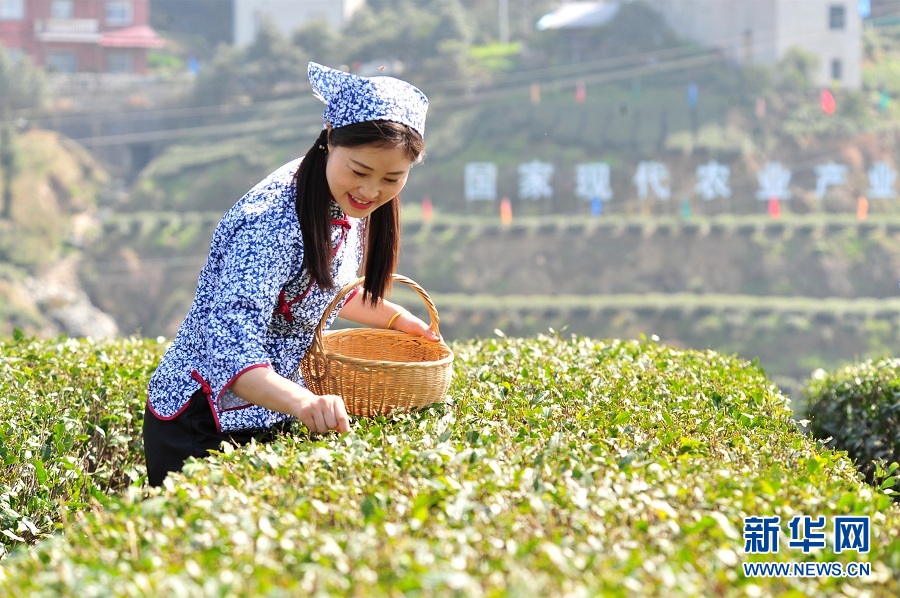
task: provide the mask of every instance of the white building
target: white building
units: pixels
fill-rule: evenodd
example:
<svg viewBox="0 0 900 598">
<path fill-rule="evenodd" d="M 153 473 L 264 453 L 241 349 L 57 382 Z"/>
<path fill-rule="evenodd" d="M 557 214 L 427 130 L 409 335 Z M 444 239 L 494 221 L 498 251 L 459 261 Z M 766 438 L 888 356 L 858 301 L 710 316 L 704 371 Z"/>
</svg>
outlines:
<svg viewBox="0 0 900 598">
<path fill-rule="evenodd" d="M 365 4 L 365 0 L 234 0 L 234 44 L 238 46 L 246 46 L 254 40 L 260 25 L 264 18 L 268 18 L 280 28 L 286 35 L 290 35 L 298 28 L 313 21 L 324 20 L 337 28 L 341 29 L 357 10 Z"/>
<path fill-rule="evenodd" d="M 817 56 L 819 69 L 813 75 L 813 83 L 823 86 L 835 84 L 856 90 L 862 85 L 862 19 L 858 10 L 859 0 L 642 0 L 661 14 L 672 29 L 681 36 L 709 46 L 720 48 L 730 59 L 741 65 L 776 65 L 793 46 Z M 626 2 L 570 2 L 538 21 L 537 28 L 581 28 L 602 25 L 615 17 L 618 7 Z"/>
<path fill-rule="evenodd" d="M 663 15 L 670 26 L 682 36 L 723 50 L 729 58 L 742 65 L 774 65 L 794 46 L 818 57 L 818 70 L 813 76 L 814 83 L 824 86 L 834 83 L 846 88 L 859 89 L 862 83 L 862 19 L 858 10 L 858 0 L 644 0 Z"/>
</svg>

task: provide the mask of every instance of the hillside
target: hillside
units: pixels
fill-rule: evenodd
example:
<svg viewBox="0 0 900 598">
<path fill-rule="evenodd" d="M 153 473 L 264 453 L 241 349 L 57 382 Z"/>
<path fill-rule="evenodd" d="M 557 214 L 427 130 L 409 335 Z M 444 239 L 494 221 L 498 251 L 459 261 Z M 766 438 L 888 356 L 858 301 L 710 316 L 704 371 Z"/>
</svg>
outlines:
<svg viewBox="0 0 900 598">
<path fill-rule="evenodd" d="M 510 198 L 517 214 L 574 214 L 590 212 L 584 200 L 576 198 L 576 166 L 587 163 L 608 163 L 613 199 L 604 205 L 604 213 L 636 216 L 678 214 L 682 200 L 689 199 L 694 214 L 762 214 L 767 206 L 755 196 L 760 187 L 758 176 L 767 163 L 781 163 L 793 171 L 783 209 L 790 213 L 855 213 L 857 197 L 869 191 L 868 169 L 877 161 L 891 162 L 898 138 L 893 116 L 861 109 L 862 95 L 841 96 L 843 112 L 825 119 L 811 94 L 802 95 L 803 104 L 772 107 L 763 119 L 754 116 L 749 94 L 734 98 L 735 90 L 713 80 L 694 113 L 684 102 L 682 85 L 661 76 L 644 81 L 645 91 L 636 98 L 625 83 L 586 85 L 586 100 L 577 103 L 569 86 L 549 85 L 536 105 L 529 100 L 527 86 L 462 97 L 436 95 L 429 109 L 426 161 L 414 169 L 402 197 L 416 205 L 428 196 L 439 210 L 449 214 L 496 213 L 496 202 L 465 202 L 465 164 L 486 161 L 496 166 L 496 195 Z M 320 130 L 322 106 L 308 96 L 276 101 L 261 101 L 248 118 L 250 132 L 196 137 L 171 146 L 147 166 L 135 182 L 123 210 L 224 211 L 260 178 L 284 162 L 304 154 Z M 520 195 L 518 166 L 536 160 L 552 165 L 552 197 L 535 202 Z M 665 164 L 672 200 L 640 199 L 633 179 L 640 162 L 655 161 Z M 731 198 L 703 201 L 697 194 L 697 168 L 712 161 L 729 166 Z M 824 199 L 816 199 L 816 166 L 830 162 L 847 165 L 846 182 L 829 186 Z M 872 213 L 897 212 L 896 201 L 874 200 L 869 203 Z"/>
<path fill-rule="evenodd" d="M 527 336 L 556 329 L 598 338 L 656 337 L 673 346 L 718 350 L 756 360 L 794 399 L 801 381 L 818 368 L 831 368 L 854 360 L 891 354 L 900 335 L 900 308 L 894 273 L 899 270 L 900 219 L 886 215 L 863 222 L 839 214 L 782 218 L 722 216 L 681 221 L 671 218 L 522 218 L 508 226 L 484 217 L 444 217 L 425 225 L 411 208 L 406 215 L 399 271 L 422 283 L 438 304 L 443 334 L 450 339 L 485 338 L 498 328 L 513 336 Z M 99 307 L 115 315 L 123 330 L 139 330 L 147 336 L 172 336 L 189 306 L 218 212 L 158 212 L 119 215 L 107 219 L 82 268 L 83 283 Z M 417 297 L 398 290 L 397 299 L 425 316 Z"/>
<path fill-rule="evenodd" d="M 513 336 L 528 336 L 552 328 L 599 338 L 653 337 L 673 346 L 712 349 L 757 360 L 777 383 L 795 399 L 795 407 L 802 413 L 798 385 L 818 368 L 828 369 L 856 360 L 894 354 L 900 333 L 900 299 L 897 295 L 898 248 L 900 220 L 886 214 L 863 222 L 842 215 L 809 215 L 780 218 L 741 216 L 696 217 L 684 221 L 673 218 L 531 218 L 507 226 L 473 219 L 406 225 L 400 269 L 427 287 L 442 310 L 442 326 L 452 338 L 485 337 L 496 327 Z"/>
<path fill-rule="evenodd" d="M 773 218 L 742 216 L 697 217 L 688 219 L 599 217 L 593 218 L 524 218 L 509 225 L 476 218 L 440 219 L 430 224 L 409 220 L 404 227 L 404 248 L 400 267 L 414 274 L 428 289 L 444 293 L 511 295 L 564 294 L 604 295 L 654 293 L 682 293 L 826 298 L 897 298 L 896 272 L 900 272 L 900 218 L 884 215 L 860 223 L 854 217 L 820 215 Z"/>
<path fill-rule="evenodd" d="M 84 148 L 60 138 L 57 134 L 48 131 L 30 130 L 16 137 L 17 164 L 12 191 L 13 199 L 9 220 L 0 219 L 0 335 L 10 335 L 15 327 L 29 334 L 51 336 L 62 333 L 78 335 L 115 336 L 119 329 L 114 320 L 94 306 L 81 288 L 78 273 L 82 248 L 90 244 L 97 231 L 99 202 L 110 197 L 110 179 L 102 168 Z"/>
</svg>

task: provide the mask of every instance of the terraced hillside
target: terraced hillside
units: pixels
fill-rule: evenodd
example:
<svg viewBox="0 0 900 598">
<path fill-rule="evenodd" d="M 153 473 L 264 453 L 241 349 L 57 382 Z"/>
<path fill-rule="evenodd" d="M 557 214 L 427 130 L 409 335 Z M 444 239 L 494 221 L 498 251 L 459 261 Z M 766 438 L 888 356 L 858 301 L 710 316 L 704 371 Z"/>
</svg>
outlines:
<svg viewBox="0 0 900 598">
<path fill-rule="evenodd" d="M 842 215 L 816 215 L 775 220 L 761 217 L 719 217 L 682 221 L 671 219 L 630 220 L 621 218 L 522 220 L 508 227 L 487 218 L 449 218 L 426 224 L 412 216 L 405 220 L 400 271 L 421 283 L 435 299 L 441 314 L 443 334 L 454 339 L 491 336 L 496 328 L 515 336 L 533 335 L 551 328 L 599 338 L 659 337 L 663 343 L 690 348 L 709 348 L 759 360 L 769 375 L 789 393 L 818 367 L 829 368 L 860 358 L 891 354 L 900 335 L 900 298 L 897 294 L 897 273 L 900 269 L 900 217 L 882 215 L 863 222 Z M 124 331 L 139 331 L 146 336 L 172 336 L 191 299 L 218 213 L 157 213 L 116 216 L 106 221 L 101 239 L 94 243 L 81 275 L 96 305 L 115 316 Z M 398 297 L 417 310 L 417 299 L 398 289 Z"/>
<path fill-rule="evenodd" d="M 896 286 L 900 267 L 900 220 L 887 215 L 862 222 L 842 216 L 818 215 L 775 220 L 767 217 L 721 217 L 689 221 L 612 219 L 537 221 L 507 226 L 459 222 L 453 226 L 407 226 L 400 269 L 432 290 L 443 315 L 443 327 L 450 335 L 464 337 L 489 335 L 495 327 L 513 336 L 531 335 L 551 327 L 600 338 L 658 337 L 664 343 L 695 348 L 710 348 L 759 360 L 765 371 L 789 393 L 817 368 L 828 368 L 867 357 L 893 354 L 900 336 L 900 297 Z"/>
</svg>

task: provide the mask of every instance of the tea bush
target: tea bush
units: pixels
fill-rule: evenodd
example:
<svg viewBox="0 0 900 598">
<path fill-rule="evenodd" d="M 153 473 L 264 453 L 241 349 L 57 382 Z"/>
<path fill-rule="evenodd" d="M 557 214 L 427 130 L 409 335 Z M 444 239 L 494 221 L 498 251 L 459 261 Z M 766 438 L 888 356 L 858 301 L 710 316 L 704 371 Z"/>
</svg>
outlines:
<svg viewBox="0 0 900 598">
<path fill-rule="evenodd" d="M 803 389 L 807 398 L 811 432 L 817 437 L 827 441 L 828 446 L 847 452 L 870 482 L 875 482 L 887 489 L 896 488 L 900 499 L 900 484 L 897 477 L 890 475 L 898 469 L 890 464 L 900 461 L 900 359 L 884 358 L 877 360 L 869 360 L 831 372 L 818 370 Z"/>
<path fill-rule="evenodd" d="M 495 596 L 599 595 L 764 596 L 851 595 L 896 596 L 900 567 L 900 512 L 889 497 L 864 484 L 846 455 L 823 447 L 797 430 L 786 399 L 754 364 L 717 353 L 679 350 L 650 342 L 607 341 L 544 335 L 528 339 L 498 338 L 456 344 L 456 372 L 447 402 L 422 411 L 355 421 L 350 435 L 308 437 L 299 429 L 267 445 L 254 444 L 190 462 L 159 489 L 146 489 L 140 477 L 132 484 L 98 493 L 89 505 L 61 504 L 56 534 L 32 546 L 20 545 L 0 563 L 0 594 L 7 596 L 61 595 L 174 596 L 420 595 Z M 868 553 L 783 549 L 772 555 L 745 554 L 742 533 L 743 517 L 780 515 L 783 532 L 792 516 L 865 515 L 871 517 L 871 549 Z M 103 352 L 120 360 L 114 369 L 142 373 L 120 379 L 129 398 L 117 410 L 123 436 L 119 461 L 107 469 L 125 468 L 122 478 L 139 476 L 134 437 L 136 393 L 160 349 L 156 344 L 128 340 L 121 350 L 69 341 L 59 347 L 82 347 L 68 355 L 37 343 L 6 344 L 3 357 L 25 350 L 51 362 Z M 871 563 L 871 575 L 864 578 L 744 578 L 741 564 L 749 561 Z M 108 385 L 115 377 L 86 371 L 107 368 L 102 360 L 77 374 Z M 43 420 L 58 417 L 48 403 Z M 82 393 L 94 393 L 96 386 L 86 381 Z M 30 419 L 26 425 L 38 430 L 44 424 Z M 26 462 L 18 470 L 34 477 Z"/>
<path fill-rule="evenodd" d="M 31 542 L 49 535 L 65 511 L 79 511 L 93 498 L 102 499 L 105 495 L 118 492 L 140 477 L 141 443 L 139 432 L 148 378 L 163 349 L 155 342 L 135 339 L 112 342 L 101 342 L 60 338 L 49 342 L 19 337 L 14 339 L 0 339 L 0 534 L 0 558 L 9 546 L 21 542 Z"/>
</svg>

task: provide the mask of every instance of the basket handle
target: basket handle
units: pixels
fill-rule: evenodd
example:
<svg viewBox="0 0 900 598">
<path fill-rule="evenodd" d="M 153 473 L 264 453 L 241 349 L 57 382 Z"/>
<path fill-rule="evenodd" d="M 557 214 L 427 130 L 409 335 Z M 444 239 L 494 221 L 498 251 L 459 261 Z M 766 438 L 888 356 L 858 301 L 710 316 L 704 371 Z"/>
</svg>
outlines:
<svg viewBox="0 0 900 598">
<path fill-rule="evenodd" d="M 313 342 L 319 352 L 324 355 L 324 345 L 322 341 L 325 325 L 332 312 L 341 300 L 355 288 L 364 283 L 366 277 L 359 277 L 358 279 L 349 283 L 342 288 L 327 307 L 316 329 Z M 417 283 L 408 277 L 394 273 L 392 276 L 393 281 L 400 282 L 406 284 L 415 290 L 420 296 L 429 312 L 431 321 L 429 327 L 439 338 L 440 337 L 439 326 L 439 316 L 435 305 L 425 290 Z"/>
</svg>

